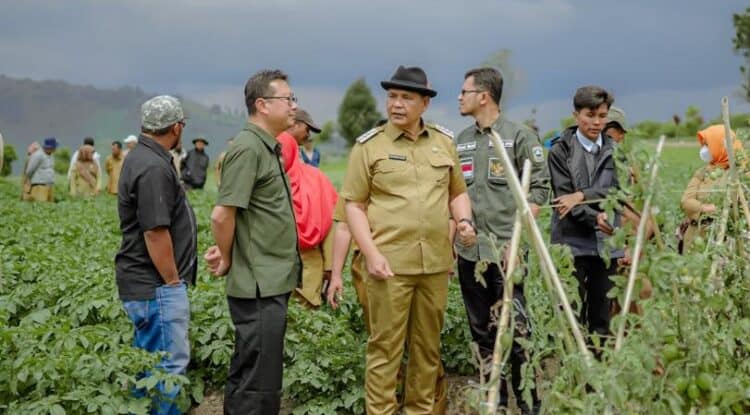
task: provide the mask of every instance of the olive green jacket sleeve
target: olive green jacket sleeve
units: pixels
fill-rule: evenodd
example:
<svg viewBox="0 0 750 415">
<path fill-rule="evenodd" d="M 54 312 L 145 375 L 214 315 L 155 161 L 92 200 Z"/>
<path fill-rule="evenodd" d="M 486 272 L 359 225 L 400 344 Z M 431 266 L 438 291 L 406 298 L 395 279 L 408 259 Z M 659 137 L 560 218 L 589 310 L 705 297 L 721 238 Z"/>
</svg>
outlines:
<svg viewBox="0 0 750 415">
<path fill-rule="evenodd" d="M 517 139 L 518 148 L 516 154 L 516 167 L 520 176 L 522 174 L 523 164 L 526 159 L 530 160 L 532 164 L 530 187 L 529 194 L 527 199 L 529 203 L 533 203 L 540 206 L 545 204 L 549 201 L 550 187 L 550 177 L 548 168 L 543 151 L 541 141 L 536 133 L 529 129 L 521 129 Z"/>
</svg>

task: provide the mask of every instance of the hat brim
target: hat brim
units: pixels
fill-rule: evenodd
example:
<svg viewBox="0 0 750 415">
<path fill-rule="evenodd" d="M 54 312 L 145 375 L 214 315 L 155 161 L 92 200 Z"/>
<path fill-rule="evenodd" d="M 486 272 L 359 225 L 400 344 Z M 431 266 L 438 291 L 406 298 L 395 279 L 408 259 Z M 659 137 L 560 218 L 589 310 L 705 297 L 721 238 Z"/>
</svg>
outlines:
<svg viewBox="0 0 750 415">
<path fill-rule="evenodd" d="M 208 141 L 204 139 L 200 138 L 198 138 L 193 140 L 192 141 L 193 145 L 194 144 L 199 141 L 203 142 L 205 145 L 209 145 Z"/>
<path fill-rule="evenodd" d="M 607 128 L 615 127 L 618 128 L 624 132 L 622 133 L 627 133 L 627 131 L 624 126 L 617 121 L 609 121 L 605 126 L 605 130 Z"/>
<path fill-rule="evenodd" d="M 431 97 L 431 98 L 436 96 L 437 92 L 431 89 L 425 87 L 419 84 L 414 83 L 406 81 L 382 81 L 381 84 L 382 88 L 386 90 L 393 89 L 401 89 L 418 93 L 425 96 Z"/>
<path fill-rule="evenodd" d="M 312 124 L 302 121 L 303 122 L 307 125 L 312 132 L 316 133 L 316 134 L 321 132 L 322 131 L 321 128 L 313 124 Z"/>
</svg>

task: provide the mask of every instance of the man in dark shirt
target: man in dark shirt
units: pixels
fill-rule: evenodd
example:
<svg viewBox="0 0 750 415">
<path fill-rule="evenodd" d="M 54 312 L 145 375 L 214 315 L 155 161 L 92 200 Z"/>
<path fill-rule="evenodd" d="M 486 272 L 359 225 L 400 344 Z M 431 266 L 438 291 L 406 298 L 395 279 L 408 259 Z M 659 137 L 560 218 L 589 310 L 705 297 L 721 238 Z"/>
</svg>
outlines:
<svg viewBox="0 0 750 415">
<path fill-rule="evenodd" d="M 235 328 L 235 345 L 225 389 L 224 414 L 259 415 L 279 413 L 282 383 L 284 339 L 289 295 L 299 284 L 302 269 L 297 243 L 298 239 L 289 183 L 282 164 L 280 143 L 274 138 L 293 124 L 297 107 L 296 99 L 287 82 L 287 76 L 279 70 L 264 70 L 251 77 L 245 87 L 245 99 L 249 115 L 245 128 L 237 134 L 224 159 L 217 203 L 211 215 L 212 229 L 217 245 L 210 248 L 205 257 L 211 271 L 218 276 L 226 275 L 226 291 L 230 314 Z"/>
<path fill-rule="evenodd" d="M 205 153 L 205 148 L 209 143 L 204 137 L 199 137 L 193 140 L 194 149 L 190 150 L 182 161 L 181 168 L 182 180 L 187 190 L 196 189 L 202 189 L 206 181 L 207 171 L 209 164 L 209 156 Z"/>
<path fill-rule="evenodd" d="M 159 351 L 168 352 L 157 366 L 170 373 L 184 374 L 190 359 L 188 338 L 189 306 L 186 284 L 195 284 L 197 265 L 197 234 L 194 213 L 180 185 L 169 151 L 179 143 L 185 125 L 183 111 L 179 100 L 169 96 L 157 96 L 142 104 L 142 132 L 135 147 L 124 161 L 118 188 L 118 210 L 123 238 L 120 250 L 115 259 L 116 278 L 120 298 L 128 315 L 135 327 L 135 346 L 152 352 Z M 158 414 L 177 414 L 182 413 L 172 401 L 179 391 L 177 387 L 166 391 L 163 384 L 158 384 L 162 394 L 154 409 Z"/>
</svg>

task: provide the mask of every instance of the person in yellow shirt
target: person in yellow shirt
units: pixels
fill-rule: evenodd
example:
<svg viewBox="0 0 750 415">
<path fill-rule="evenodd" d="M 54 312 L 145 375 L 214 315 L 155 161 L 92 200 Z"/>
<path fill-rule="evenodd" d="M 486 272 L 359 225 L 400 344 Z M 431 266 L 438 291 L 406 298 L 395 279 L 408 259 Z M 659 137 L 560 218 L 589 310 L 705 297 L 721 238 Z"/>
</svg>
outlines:
<svg viewBox="0 0 750 415">
<path fill-rule="evenodd" d="M 124 159 L 124 156 L 122 150 L 122 143 L 115 141 L 112 144 L 112 151 L 105 161 L 105 169 L 108 175 L 107 190 L 108 194 L 116 195 L 118 192 L 118 185 L 121 171 Z"/>
</svg>

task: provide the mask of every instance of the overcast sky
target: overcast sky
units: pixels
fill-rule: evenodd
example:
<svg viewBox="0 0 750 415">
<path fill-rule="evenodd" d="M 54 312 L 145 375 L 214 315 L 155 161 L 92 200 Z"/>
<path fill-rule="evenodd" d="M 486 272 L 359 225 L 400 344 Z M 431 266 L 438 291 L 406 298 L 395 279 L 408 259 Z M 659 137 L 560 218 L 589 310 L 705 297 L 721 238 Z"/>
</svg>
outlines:
<svg viewBox="0 0 750 415">
<path fill-rule="evenodd" d="M 279 67 L 288 73 L 301 104 L 320 122 L 334 118 L 344 89 L 355 79 L 364 76 L 381 103 L 383 94 L 378 81 L 389 78 L 399 64 L 422 66 L 438 93 L 427 116 L 457 130 L 470 121 L 457 115 L 456 96 L 466 69 L 477 65 L 498 49 L 512 50 L 511 64 L 522 79 L 505 110 L 517 120 L 528 117 L 533 106 L 542 130 L 553 128 L 572 110 L 571 97 L 577 87 L 596 83 L 611 90 L 632 121 L 652 118 L 664 120 L 694 103 L 700 106 L 707 119 L 718 115 L 720 96 L 731 95 L 734 110 L 750 110 L 738 97 L 741 58 L 733 53 L 731 40 L 733 36 L 732 13 L 746 9 L 747 1 L 647 0 L 618 1 L 594 0 L 376 0 L 245 0 L 13 1 L 5 0 L 0 10 L 0 72 L 11 76 L 62 80 L 101 87 L 138 86 L 153 93 L 179 93 L 205 103 L 242 107 L 242 85 L 253 72 L 266 67 Z"/>
</svg>

